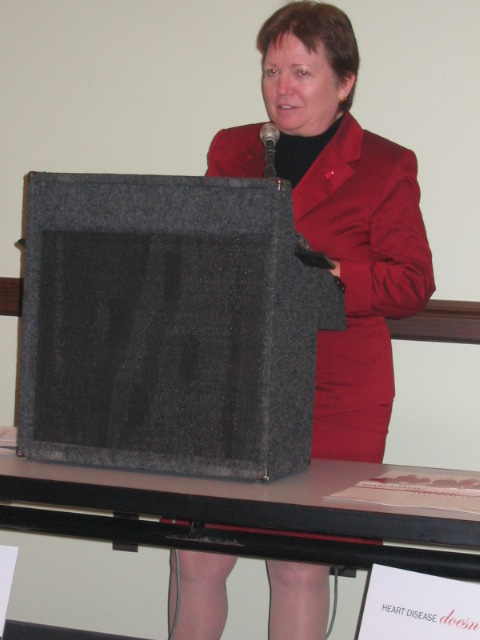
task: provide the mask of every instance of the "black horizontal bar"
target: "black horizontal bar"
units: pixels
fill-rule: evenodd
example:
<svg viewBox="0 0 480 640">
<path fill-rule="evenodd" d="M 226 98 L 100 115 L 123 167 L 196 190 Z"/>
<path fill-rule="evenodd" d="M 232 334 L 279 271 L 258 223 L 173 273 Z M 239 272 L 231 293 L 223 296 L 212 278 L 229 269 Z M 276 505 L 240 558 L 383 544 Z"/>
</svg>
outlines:
<svg viewBox="0 0 480 640">
<path fill-rule="evenodd" d="M 106 516 L 12 506 L 0 506 L 0 525 L 3 529 L 95 540 L 117 541 L 126 544 L 192 549 L 243 556 L 312 562 L 333 566 L 369 569 L 374 563 L 441 576 L 472 580 L 480 580 L 480 555 L 443 550 L 436 550 L 338 540 L 329 540 L 263 531 L 256 532 L 231 529 L 197 527 L 145 520 L 127 520 Z"/>
</svg>

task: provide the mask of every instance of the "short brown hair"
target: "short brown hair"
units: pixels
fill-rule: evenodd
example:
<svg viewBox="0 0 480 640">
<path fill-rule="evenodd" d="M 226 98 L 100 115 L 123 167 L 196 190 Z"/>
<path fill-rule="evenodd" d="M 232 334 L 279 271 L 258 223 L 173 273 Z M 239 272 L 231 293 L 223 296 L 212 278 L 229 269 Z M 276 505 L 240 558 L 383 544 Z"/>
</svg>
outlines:
<svg viewBox="0 0 480 640">
<path fill-rule="evenodd" d="M 289 3 L 275 12 L 272 16 L 265 21 L 257 36 L 257 47 L 261 54 L 263 63 L 270 44 L 278 42 L 285 34 L 290 33 L 296 36 L 309 51 L 316 51 L 319 43 L 323 45 L 327 58 L 334 73 L 339 81 L 343 81 L 354 74 L 355 82 L 345 103 L 339 106 L 344 110 L 348 110 L 352 106 L 360 60 L 357 43 L 351 22 L 345 12 L 330 4 L 308 0 L 301 0 Z"/>
</svg>

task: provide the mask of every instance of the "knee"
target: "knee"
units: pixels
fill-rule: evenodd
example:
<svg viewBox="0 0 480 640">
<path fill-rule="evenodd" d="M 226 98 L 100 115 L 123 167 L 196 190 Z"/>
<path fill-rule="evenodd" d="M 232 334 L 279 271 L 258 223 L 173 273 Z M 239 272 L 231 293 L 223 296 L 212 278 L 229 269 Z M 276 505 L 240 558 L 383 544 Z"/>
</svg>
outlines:
<svg viewBox="0 0 480 640">
<path fill-rule="evenodd" d="M 178 553 L 178 564 L 174 550 L 171 554 L 171 571 L 176 575 L 179 569 L 181 580 L 196 582 L 225 582 L 233 568 L 237 559 L 231 556 L 219 554 L 215 554 L 185 550 L 181 550 L 176 553 Z"/>
<path fill-rule="evenodd" d="M 328 587 L 329 575 L 329 567 L 321 565 L 315 565 L 304 563 L 281 561 L 268 561 L 267 565 L 270 583 L 272 588 L 279 587 L 285 587 L 289 589 L 316 589 Z"/>
</svg>

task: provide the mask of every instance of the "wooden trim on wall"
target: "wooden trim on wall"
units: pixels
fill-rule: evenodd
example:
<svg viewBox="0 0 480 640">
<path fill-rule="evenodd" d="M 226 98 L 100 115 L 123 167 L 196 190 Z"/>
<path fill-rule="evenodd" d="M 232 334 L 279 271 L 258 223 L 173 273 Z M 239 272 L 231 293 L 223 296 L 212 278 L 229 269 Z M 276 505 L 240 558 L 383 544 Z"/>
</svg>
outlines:
<svg viewBox="0 0 480 640">
<path fill-rule="evenodd" d="M 455 301 L 447 300 L 431 300 L 424 311 L 415 316 L 398 320 L 388 319 L 387 323 L 393 339 L 459 343 L 480 344 L 480 302 Z M 18 278 L 0 278 L 0 315 L 15 316 L 20 316 L 22 309 L 23 279 Z"/>
<path fill-rule="evenodd" d="M 424 311 L 415 316 L 398 320 L 388 319 L 387 323 L 392 339 L 414 340 L 475 344 L 480 344 L 480 302 L 457 301 L 451 300 L 434 300 L 429 301 Z"/>
<path fill-rule="evenodd" d="M 23 285 L 23 279 L 17 278 L 0 277 L 0 315 L 13 316 L 20 316 L 22 311 Z"/>
</svg>

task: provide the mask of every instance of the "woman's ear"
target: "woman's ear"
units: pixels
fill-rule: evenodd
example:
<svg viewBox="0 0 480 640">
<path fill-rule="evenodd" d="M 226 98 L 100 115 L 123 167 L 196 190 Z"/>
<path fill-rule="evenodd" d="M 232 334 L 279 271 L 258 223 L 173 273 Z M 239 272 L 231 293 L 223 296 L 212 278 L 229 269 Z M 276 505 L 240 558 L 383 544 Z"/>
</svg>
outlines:
<svg viewBox="0 0 480 640">
<path fill-rule="evenodd" d="M 342 79 L 339 83 L 339 102 L 345 102 L 353 87 L 355 83 L 356 79 L 356 75 L 352 73 L 348 75 L 345 79 Z"/>
</svg>

